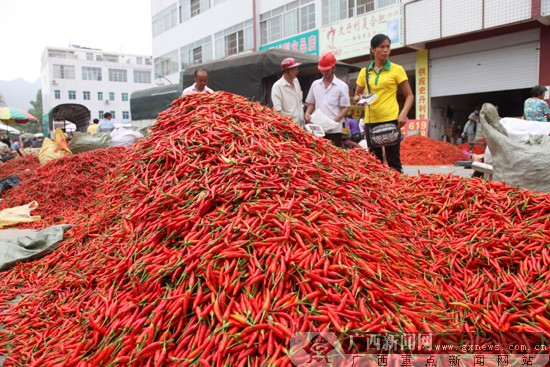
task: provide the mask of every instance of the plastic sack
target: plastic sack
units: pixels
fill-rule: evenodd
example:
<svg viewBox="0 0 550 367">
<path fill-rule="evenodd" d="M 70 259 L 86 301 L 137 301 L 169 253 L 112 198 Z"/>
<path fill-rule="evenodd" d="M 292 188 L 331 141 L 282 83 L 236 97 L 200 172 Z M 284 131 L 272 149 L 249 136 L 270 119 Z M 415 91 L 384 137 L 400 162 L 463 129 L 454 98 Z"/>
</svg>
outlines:
<svg viewBox="0 0 550 367">
<path fill-rule="evenodd" d="M 550 135 L 550 123 L 546 122 L 532 121 L 516 118 L 505 118 L 500 118 L 500 123 L 505 129 L 510 140 L 514 142 L 528 141 L 530 135 L 533 134 Z M 492 162 L 492 155 L 489 147 L 487 145 L 484 156 L 484 162 L 491 164 Z"/>
<path fill-rule="evenodd" d="M 8 176 L 0 180 L 0 196 L 4 191 L 4 190 L 13 188 L 17 186 L 22 182 L 17 174 L 13 174 L 13 175 Z"/>
<path fill-rule="evenodd" d="M 120 146 L 129 147 L 134 144 L 137 139 L 143 137 L 143 135 L 137 131 L 130 129 L 120 127 L 113 130 L 110 134 L 111 138 L 109 146 L 114 147 Z"/>
<path fill-rule="evenodd" d="M 68 146 L 65 133 L 61 129 L 57 128 L 54 134 L 54 140 L 48 139 L 50 138 L 45 138 L 42 146 L 40 150 L 38 155 L 40 164 L 43 165 L 49 162 L 49 161 L 73 155 Z"/>
<path fill-rule="evenodd" d="M 531 135 L 527 142 L 515 142 L 510 139 L 506 130 L 499 121 L 498 113 L 495 107 L 489 103 L 485 103 L 482 108 L 481 113 L 481 122 L 487 143 L 491 151 L 493 159 L 493 180 L 503 182 L 511 186 L 517 186 L 535 191 L 544 192 L 550 192 L 550 167 L 547 162 L 550 162 L 550 136 L 546 135 Z"/>
<path fill-rule="evenodd" d="M 59 244 L 63 239 L 64 232 L 72 225 L 60 224 L 38 231 L 28 231 L 12 229 L 4 230 L 0 232 L 10 232 L 9 238 L 2 233 L 0 240 L 0 271 L 6 270 L 11 268 L 20 262 L 31 261 L 42 257 L 52 252 L 57 249 Z M 12 237 L 17 234 L 19 235 Z"/>
<path fill-rule="evenodd" d="M 36 201 L 32 201 L 31 203 L 21 206 L 10 208 L 5 209 L 0 212 L 0 228 L 24 222 L 27 223 L 42 219 L 37 215 L 35 216 L 31 215 L 31 211 L 35 210 L 38 206 L 38 204 Z"/>
<path fill-rule="evenodd" d="M 329 131 L 338 127 L 339 125 L 340 124 L 329 117 L 322 111 L 320 109 L 316 109 L 311 115 L 311 123 L 314 124 L 319 125 L 323 130 L 325 132 Z"/>
<path fill-rule="evenodd" d="M 85 133 L 79 132 L 75 132 L 71 140 L 68 145 L 70 150 L 73 154 L 76 154 L 93 150 L 109 147 L 111 137 L 109 133 L 101 133 L 99 132 L 93 135 Z"/>
</svg>

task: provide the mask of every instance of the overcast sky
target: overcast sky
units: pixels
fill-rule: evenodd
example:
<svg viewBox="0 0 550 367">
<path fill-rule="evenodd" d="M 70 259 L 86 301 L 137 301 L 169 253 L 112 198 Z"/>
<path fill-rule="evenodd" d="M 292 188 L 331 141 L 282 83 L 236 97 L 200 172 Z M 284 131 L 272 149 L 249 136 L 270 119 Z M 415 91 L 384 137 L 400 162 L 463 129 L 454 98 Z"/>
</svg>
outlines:
<svg viewBox="0 0 550 367">
<path fill-rule="evenodd" d="M 99 49 L 108 52 L 151 55 L 152 51 L 151 12 L 150 0 L 95 0 L 91 1 L 71 0 L 0 0 L 0 80 L 10 81 L 21 77 L 31 83 L 40 78 L 41 57 L 45 47 L 66 47 L 70 44 Z"/>
</svg>

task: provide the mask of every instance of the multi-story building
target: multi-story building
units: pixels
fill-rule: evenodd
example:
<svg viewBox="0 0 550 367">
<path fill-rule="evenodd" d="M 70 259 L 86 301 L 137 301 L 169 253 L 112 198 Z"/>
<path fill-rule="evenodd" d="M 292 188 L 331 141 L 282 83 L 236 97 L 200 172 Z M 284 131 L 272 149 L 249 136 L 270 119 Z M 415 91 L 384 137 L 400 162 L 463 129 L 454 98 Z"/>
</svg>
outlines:
<svg viewBox="0 0 550 367">
<path fill-rule="evenodd" d="M 46 115 L 54 111 L 52 120 L 60 120 L 68 113 L 76 113 L 80 115 L 76 120 L 80 122 L 79 130 L 85 130 L 91 119 L 97 118 L 102 119 L 104 112 L 111 112 L 114 120 L 122 123 L 131 121 L 130 106 L 130 96 L 132 92 L 154 86 L 152 59 L 151 55 L 134 55 L 117 53 L 75 46 L 71 46 L 67 48 L 48 47 L 43 51 L 41 79 L 43 111 Z M 52 130 L 51 121 L 49 126 L 43 130 Z M 65 107 L 65 114 L 59 105 Z"/>
<path fill-rule="evenodd" d="M 453 120 L 459 125 L 465 121 L 476 105 L 488 102 L 498 105 L 501 116 L 521 116 L 524 98 L 529 97 L 531 87 L 538 84 L 550 86 L 550 69 L 546 68 L 550 57 L 550 0 L 151 0 L 153 24 L 153 53 L 155 73 L 178 83 L 181 70 L 190 65 L 222 58 L 243 52 L 279 47 L 320 55 L 326 51 L 332 51 L 339 60 L 364 67 L 370 62 L 369 38 L 378 33 L 386 33 L 392 40 L 392 61 L 403 65 L 415 92 L 415 108 L 408 117 L 428 121 L 430 137 L 439 139 Z M 350 75 L 350 90 L 354 89 L 355 75 Z"/>
</svg>

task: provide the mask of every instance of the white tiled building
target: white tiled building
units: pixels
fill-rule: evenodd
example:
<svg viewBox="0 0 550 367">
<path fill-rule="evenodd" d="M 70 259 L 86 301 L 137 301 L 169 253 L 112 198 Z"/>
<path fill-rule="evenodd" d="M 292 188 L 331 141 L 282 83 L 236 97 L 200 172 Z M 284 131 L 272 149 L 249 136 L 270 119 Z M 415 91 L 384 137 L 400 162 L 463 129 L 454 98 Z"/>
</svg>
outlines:
<svg viewBox="0 0 550 367">
<path fill-rule="evenodd" d="M 105 112 L 111 112 L 115 121 L 126 122 L 131 120 L 129 99 L 132 92 L 153 87 L 155 80 L 153 73 L 152 59 L 151 55 L 142 55 L 124 54 L 93 49 L 76 46 L 71 46 L 67 48 L 55 47 L 46 47 L 42 56 L 41 80 L 43 111 L 45 115 L 56 107 L 62 105 L 82 105 L 81 111 L 89 110 L 89 120 L 85 125 L 95 118 L 101 119 Z M 79 130 L 86 128 L 82 123 Z"/>
</svg>

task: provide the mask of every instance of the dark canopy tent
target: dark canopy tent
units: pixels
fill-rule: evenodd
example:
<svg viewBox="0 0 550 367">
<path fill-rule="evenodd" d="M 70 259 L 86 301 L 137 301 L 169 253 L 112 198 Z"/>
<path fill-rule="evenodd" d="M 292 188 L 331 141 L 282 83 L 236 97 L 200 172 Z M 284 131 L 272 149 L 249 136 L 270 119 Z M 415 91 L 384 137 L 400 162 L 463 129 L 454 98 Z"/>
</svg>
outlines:
<svg viewBox="0 0 550 367">
<path fill-rule="evenodd" d="M 288 57 L 292 57 L 302 64 L 299 68 L 299 80 L 305 97 L 313 81 L 321 77 L 321 74 L 317 68 L 319 57 L 314 55 L 308 55 L 281 49 L 271 49 L 261 51 L 242 54 L 191 66 L 180 73 L 180 86 L 175 84 L 157 87 L 134 92 L 131 95 L 130 104 L 132 120 L 138 120 L 157 119 L 158 113 L 167 109 L 174 100 L 181 96 L 183 86 L 188 87 L 194 83 L 194 73 L 199 68 L 203 68 L 209 72 L 208 86 L 215 91 L 225 91 L 241 95 L 253 101 L 258 101 L 265 105 L 271 106 L 271 87 L 281 76 L 281 61 Z M 359 71 L 358 67 L 344 63 L 337 63 L 336 70 L 337 75 L 345 75 Z"/>
<path fill-rule="evenodd" d="M 289 56 L 301 63 L 298 76 L 305 98 L 312 82 L 322 76 L 317 68 L 319 57 L 315 55 L 309 55 L 282 49 L 270 49 L 256 52 L 242 54 L 191 66 L 182 71 L 180 78 L 184 87 L 194 84 L 194 73 L 199 67 L 207 70 L 209 74 L 208 86 L 216 91 L 221 90 L 241 95 L 265 105 L 271 105 L 270 95 L 272 86 L 281 77 L 281 61 Z M 347 74 L 361 70 L 358 67 L 344 63 L 338 63 L 336 74 Z"/>
<path fill-rule="evenodd" d="M 176 84 L 171 84 L 142 90 L 133 92 L 130 99 L 130 107 L 132 120 L 141 120 L 156 119 L 158 114 L 159 113 L 167 109 L 174 100 L 181 96 L 182 92 L 181 86 Z"/>
</svg>

